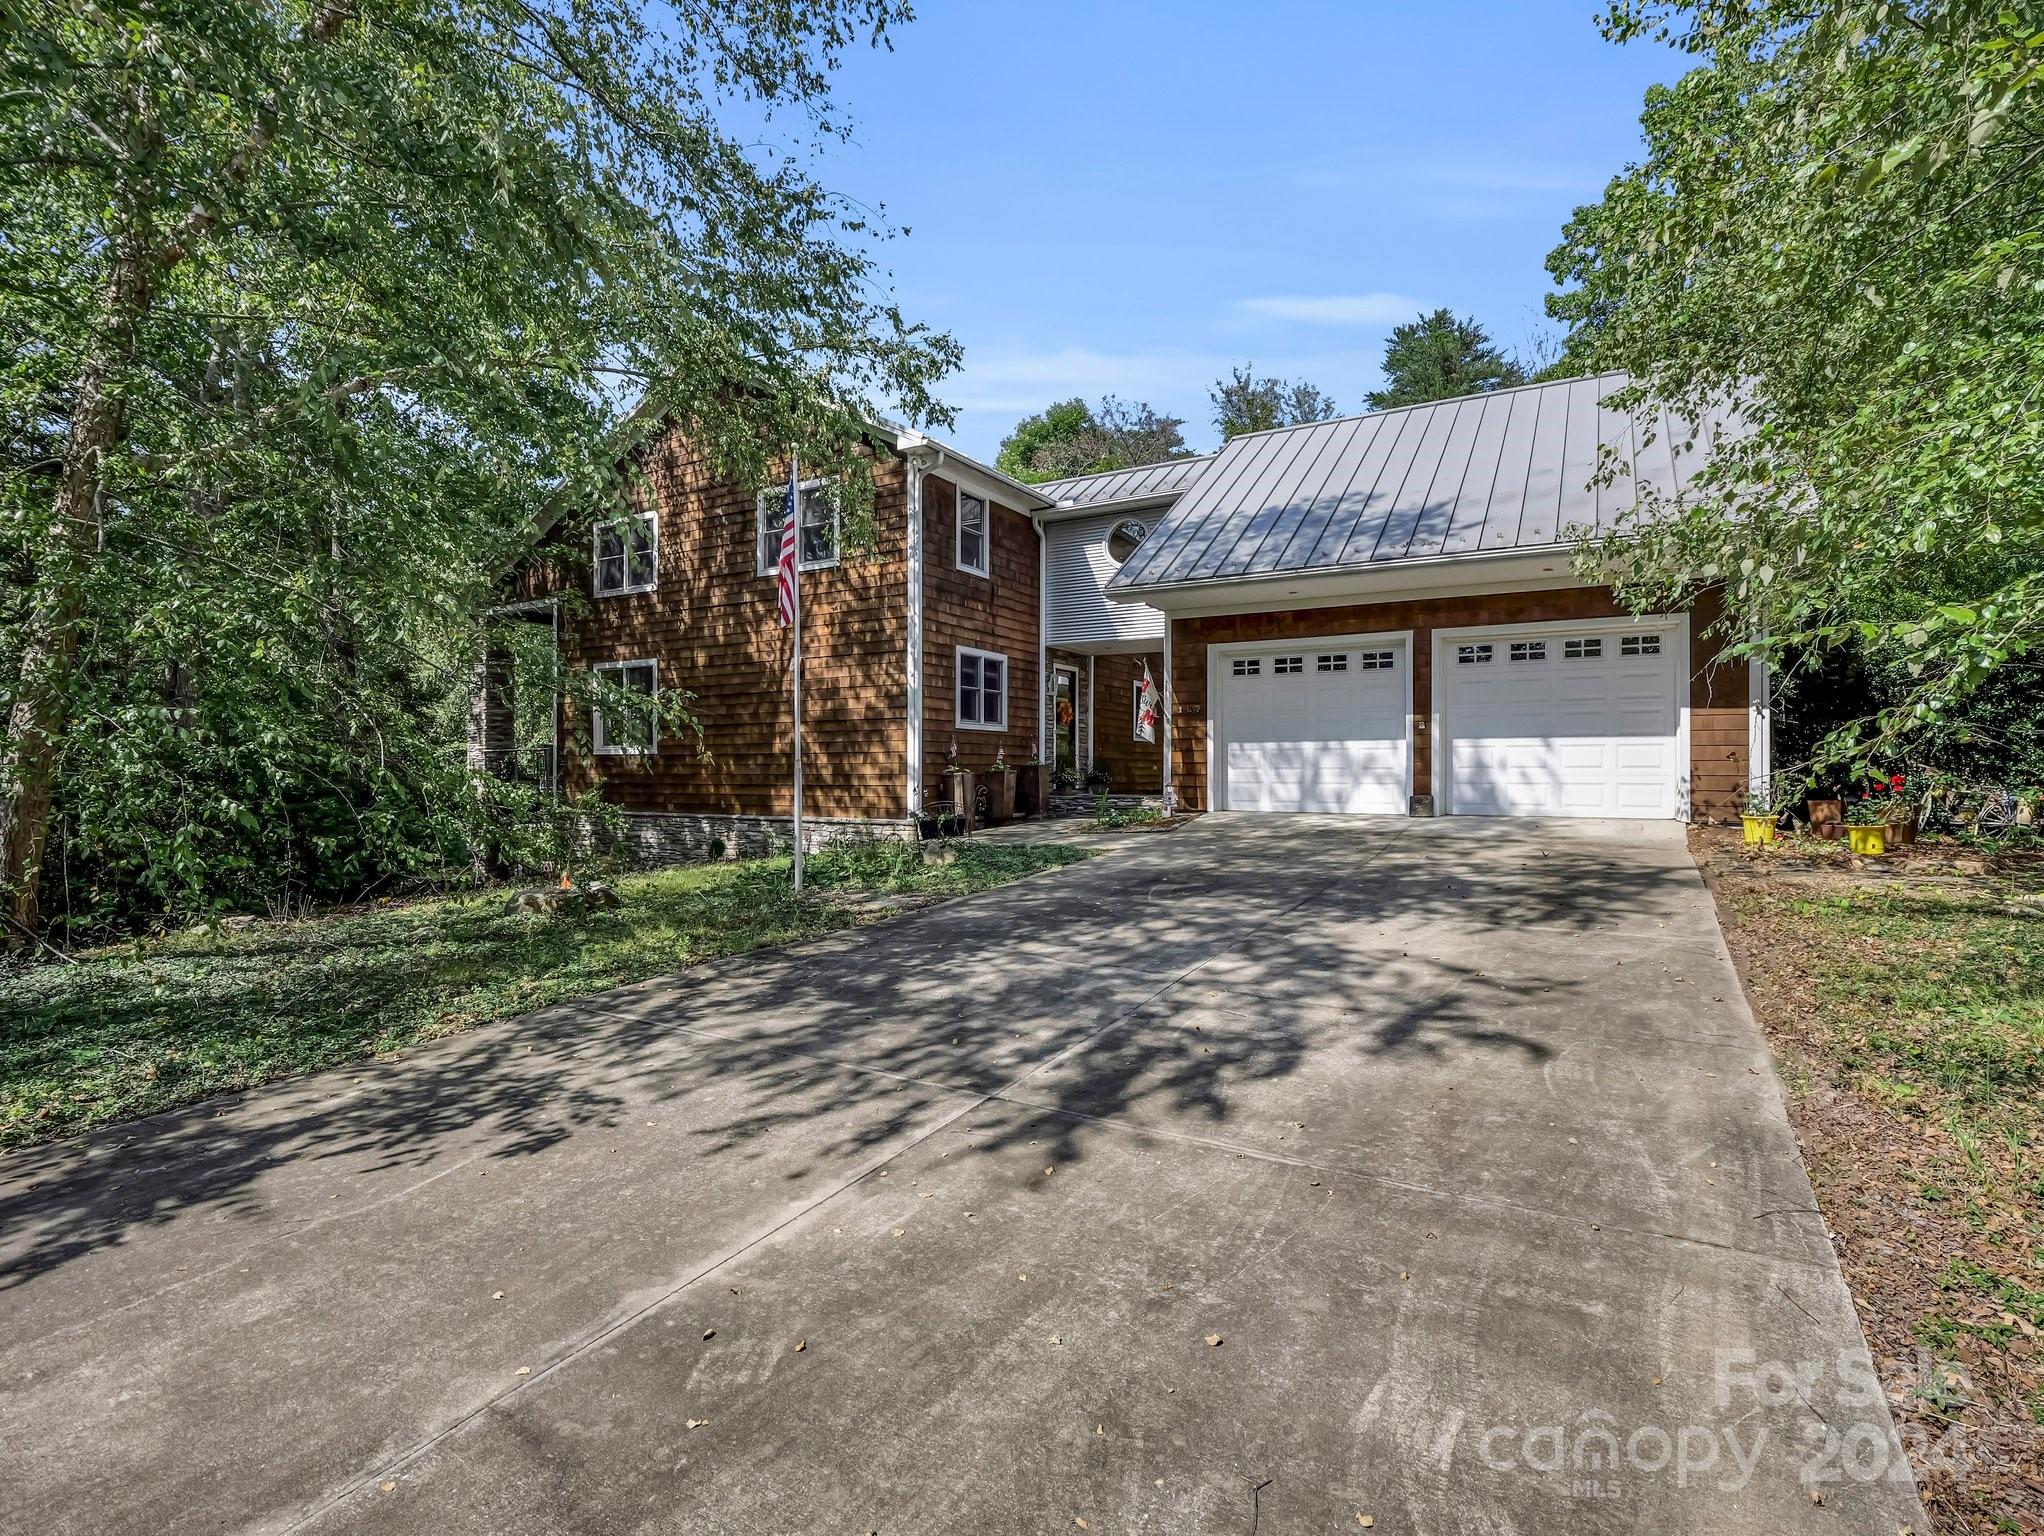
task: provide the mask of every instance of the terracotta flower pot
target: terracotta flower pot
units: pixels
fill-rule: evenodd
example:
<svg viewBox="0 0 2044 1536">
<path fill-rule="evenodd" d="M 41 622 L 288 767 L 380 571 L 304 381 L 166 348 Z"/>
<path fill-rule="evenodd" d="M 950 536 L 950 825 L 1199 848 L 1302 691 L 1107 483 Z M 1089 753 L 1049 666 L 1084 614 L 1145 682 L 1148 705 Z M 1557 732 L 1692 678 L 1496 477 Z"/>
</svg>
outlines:
<svg viewBox="0 0 2044 1536">
<path fill-rule="evenodd" d="M 1810 798 L 1806 803 L 1812 832 L 1818 837 L 1834 840 L 1845 838 L 1843 800 Z"/>
</svg>

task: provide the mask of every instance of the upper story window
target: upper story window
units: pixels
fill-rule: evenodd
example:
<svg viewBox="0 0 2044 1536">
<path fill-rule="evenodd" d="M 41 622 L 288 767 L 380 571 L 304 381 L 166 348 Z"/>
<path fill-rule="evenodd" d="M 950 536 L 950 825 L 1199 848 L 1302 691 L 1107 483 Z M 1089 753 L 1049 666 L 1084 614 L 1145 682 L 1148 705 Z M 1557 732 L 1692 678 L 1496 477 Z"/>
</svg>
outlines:
<svg viewBox="0 0 2044 1536">
<path fill-rule="evenodd" d="M 597 524 L 594 533 L 594 595 L 600 597 L 647 591 L 657 586 L 658 517 L 652 511 L 632 511 Z"/>
<path fill-rule="evenodd" d="M 812 570 L 837 565 L 840 557 L 841 515 L 834 492 L 826 481 L 814 480 L 800 483 L 801 517 L 798 558 L 801 570 Z M 758 574 L 773 575 L 778 563 L 782 533 L 787 521 L 787 498 L 785 486 L 759 492 L 757 500 L 758 540 Z"/>
<path fill-rule="evenodd" d="M 957 495 L 956 565 L 959 569 L 981 575 L 988 575 L 989 519 L 988 505 L 984 499 L 960 489 Z"/>
<path fill-rule="evenodd" d="M 1126 562 L 1147 535 L 1148 530 L 1145 524 L 1139 520 L 1131 518 L 1118 522 L 1109 533 L 1106 544 L 1106 549 L 1109 556 L 1117 565 Z"/>
<path fill-rule="evenodd" d="M 643 696 L 643 706 L 634 698 L 629 708 L 614 707 L 608 714 L 600 707 L 592 707 L 591 732 L 594 751 L 606 755 L 645 755 L 657 751 L 657 663 L 652 660 L 632 660 L 596 664 L 591 670 L 635 696 Z"/>
<path fill-rule="evenodd" d="M 1005 730 L 1007 726 L 1007 657 L 997 653 L 962 647 L 957 650 L 955 723 L 960 729 Z"/>
</svg>

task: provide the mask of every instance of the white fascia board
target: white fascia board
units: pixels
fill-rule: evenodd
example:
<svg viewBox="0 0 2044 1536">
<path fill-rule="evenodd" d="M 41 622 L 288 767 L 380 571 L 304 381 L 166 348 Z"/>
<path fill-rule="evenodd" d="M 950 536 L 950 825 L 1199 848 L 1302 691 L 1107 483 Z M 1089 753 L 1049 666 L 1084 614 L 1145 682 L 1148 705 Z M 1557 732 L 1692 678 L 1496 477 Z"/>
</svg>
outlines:
<svg viewBox="0 0 2044 1536">
<path fill-rule="evenodd" d="M 896 450 L 906 455 L 919 456 L 932 472 L 952 481 L 970 492 L 1030 515 L 1036 515 L 1055 508 L 1056 503 L 1035 488 L 968 457 L 919 432 L 902 432 L 895 435 Z"/>
<path fill-rule="evenodd" d="M 1512 591 L 1562 589 L 1591 585 L 1573 574 L 1566 546 L 1530 553 L 1517 551 L 1414 560 L 1363 568 L 1270 574 L 1164 587 L 1106 588 L 1105 596 L 1113 602 L 1147 604 L 1171 615 L 1286 610 L 1378 601 L 1410 600 Z"/>
<path fill-rule="evenodd" d="M 1082 504 L 1062 502 L 1037 515 L 1045 522 L 1061 522 L 1096 516 L 1158 510 L 1169 506 L 1182 496 L 1183 490 L 1128 497 L 1116 500 Z"/>
</svg>

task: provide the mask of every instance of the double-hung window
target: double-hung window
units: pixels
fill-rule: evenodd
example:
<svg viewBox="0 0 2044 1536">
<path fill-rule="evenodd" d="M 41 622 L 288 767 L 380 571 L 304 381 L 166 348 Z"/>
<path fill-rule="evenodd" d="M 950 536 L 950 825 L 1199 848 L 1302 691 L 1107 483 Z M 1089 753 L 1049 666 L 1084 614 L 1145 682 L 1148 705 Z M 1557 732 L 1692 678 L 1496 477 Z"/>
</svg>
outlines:
<svg viewBox="0 0 2044 1536">
<path fill-rule="evenodd" d="M 635 696 L 623 705 L 615 702 L 607 712 L 600 704 L 592 707 L 591 730 L 594 751 L 606 755 L 644 755 L 657 751 L 657 663 L 651 659 L 598 663 L 592 669 L 600 679 Z"/>
<path fill-rule="evenodd" d="M 648 591 L 656 587 L 658 526 L 656 515 L 650 511 L 632 511 L 597 524 L 594 533 L 594 594 L 601 597 Z"/>
<path fill-rule="evenodd" d="M 801 518 L 798 546 L 798 563 L 804 571 L 836 566 L 840 557 L 841 515 L 834 491 L 826 481 L 804 481 L 799 487 Z M 757 504 L 758 547 L 756 568 L 761 576 L 773 575 L 777 569 L 783 532 L 787 521 L 787 496 L 785 485 L 758 493 Z"/>
<path fill-rule="evenodd" d="M 959 728 L 1000 731 L 1007 728 L 1007 659 L 1002 654 L 960 647 L 956 657 L 956 704 L 955 723 Z"/>
<path fill-rule="evenodd" d="M 956 564 L 959 569 L 984 576 L 989 572 L 989 508 L 984 499 L 961 489 L 957 497 L 957 521 Z"/>
</svg>

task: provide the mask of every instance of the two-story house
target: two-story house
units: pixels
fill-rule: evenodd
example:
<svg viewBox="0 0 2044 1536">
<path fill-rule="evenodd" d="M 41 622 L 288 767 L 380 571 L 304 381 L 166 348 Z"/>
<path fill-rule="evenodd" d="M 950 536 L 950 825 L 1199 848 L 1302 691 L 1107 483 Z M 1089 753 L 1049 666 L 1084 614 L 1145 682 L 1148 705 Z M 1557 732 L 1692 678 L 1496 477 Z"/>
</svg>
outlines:
<svg viewBox="0 0 2044 1536">
<path fill-rule="evenodd" d="M 1708 600 L 1696 611 L 1634 616 L 1570 569 L 1578 533 L 1612 526 L 1645 485 L 1678 497 L 1728 423 L 1637 419 L 1602 405 L 1621 375 L 1549 383 L 1237 437 L 1216 454 L 1038 485 L 1024 485 L 918 432 L 875 433 L 872 546 L 848 553 L 827 494 L 805 486 L 802 501 L 805 818 L 811 837 L 913 834 L 912 811 L 940 795 L 944 767 L 1059 760 L 1117 793 L 1159 794 L 1190 810 L 1695 819 L 1726 817 L 1766 767 L 1765 679 L 1718 659 Z M 746 852 L 788 834 L 791 790 L 790 633 L 779 625 L 774 571 L 783 488 L 725 484 L 670 424 L 653 428 L 636 448 L 647 493 L 629 516 L 595 530 L 588 605 L 559 626 L 568 665 L 613 670 L 628 686 L 689 689 L 702 739 L 662 740 L 563 720 L 562 740 L 590 743 L 560 764 L 565 788 L 597 787 L 624 812 L 642 853 L 679 857 L 710 845 Z M 1166 696 L 1162 742 L 1139 741 L 1134 700 L 1145 664 Z"/>
</svg>

